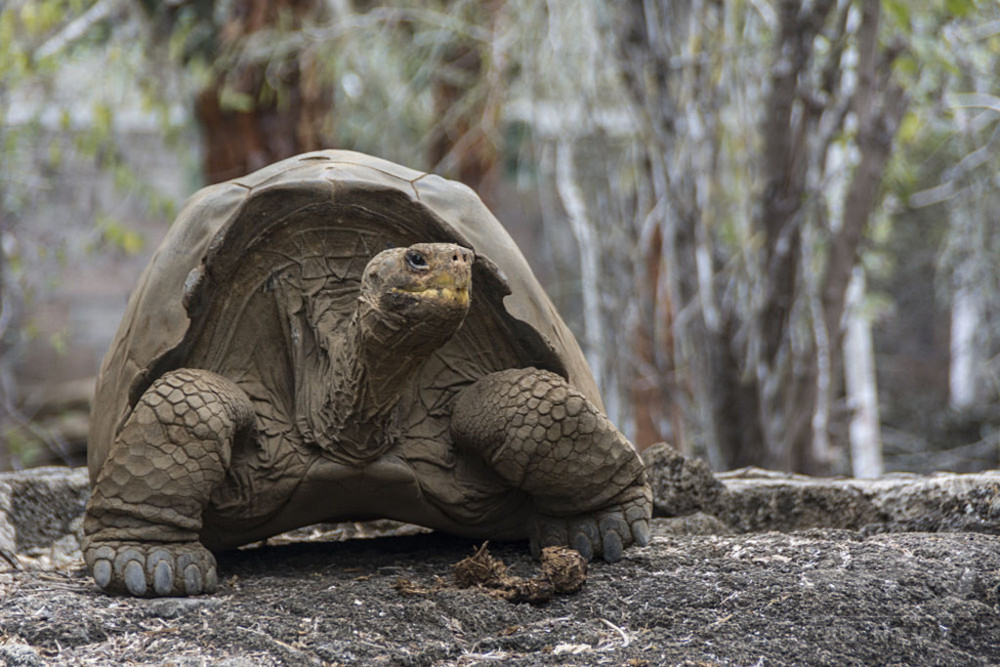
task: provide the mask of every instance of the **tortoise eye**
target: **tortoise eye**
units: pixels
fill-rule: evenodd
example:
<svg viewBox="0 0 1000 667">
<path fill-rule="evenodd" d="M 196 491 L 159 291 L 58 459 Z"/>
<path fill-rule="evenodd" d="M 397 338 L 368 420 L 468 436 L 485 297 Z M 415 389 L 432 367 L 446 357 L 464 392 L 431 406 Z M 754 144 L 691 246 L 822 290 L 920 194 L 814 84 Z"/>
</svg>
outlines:
<svg viewBox="0 0 1000 667">
<path fill-rule="evenodd" d="M 410 250 L 405 255 L 405 259 L 409 267 L 418 271 L 423 271 L 428 269 L 429 267 L 425 257 L 420 253 Z"/>
</svg>

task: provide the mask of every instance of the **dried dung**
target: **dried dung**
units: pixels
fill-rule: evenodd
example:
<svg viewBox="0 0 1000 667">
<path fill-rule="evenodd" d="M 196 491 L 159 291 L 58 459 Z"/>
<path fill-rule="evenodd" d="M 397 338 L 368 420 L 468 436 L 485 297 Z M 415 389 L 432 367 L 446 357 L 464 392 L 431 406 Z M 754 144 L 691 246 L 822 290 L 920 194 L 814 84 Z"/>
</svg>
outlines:
<svg viewBox="0 0 1000 667">
<path fill-rule="evenodd" d="M 527 602 L 533 604 L 539 604 L 549 601 L 555 594 L 566 594 L 578 591 L 586 580 L 586 561 L 577 551 L 563 547 L 547 547 L 542 551 L 540 574 L 529 578 L 508 574 L 506 564 L 490 554 L 487 548 L 488 542 L 479 547 L 474 555 L 464 559 L 454 566 L 454 580 L 460 588 L 479 587 L 492 596 L 514 602 Z"/>
</svg>

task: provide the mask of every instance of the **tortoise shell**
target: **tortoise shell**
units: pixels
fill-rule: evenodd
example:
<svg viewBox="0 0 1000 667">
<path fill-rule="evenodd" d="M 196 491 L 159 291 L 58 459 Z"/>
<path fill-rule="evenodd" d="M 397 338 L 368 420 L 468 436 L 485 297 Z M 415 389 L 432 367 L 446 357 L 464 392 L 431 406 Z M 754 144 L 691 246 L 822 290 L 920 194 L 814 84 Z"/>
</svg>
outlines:
<svg viewBox="0 0 1000 667">
<path fill-rule="evenodd" d="M 304 154 L 274 164 L 249 175 L 202 189 L 186 204 L 140 278 L 99 374 L 89 437 L 88 464 L 93 482 L 116 435 L 144 391 L 162 374 L 181 367 L 212 369 L 239 384 L 253 400 L 263 434 L 273 436 L 304 426 L 313 394 L 307 369 L 316 356 L 317 335 L 343 325 L 354 309 L 364 266 L 384 248 L 423 242 L 452 242 L 474 250 L 471 310 L 457 335 L 434 354 L 409 390 L 410 439 L 427 442 L 426 458 L 441 458 L 440 437 L 446 429 L 448 401 L 458 390 L 486 374 L 502 369 L 534 366 L 561 374 L 603 411 L 597 387 L 578 344 L 553 306 L 510 236 L 471 189 L 459 183 L 356 152 L 330 150 Z"/>
</svg>

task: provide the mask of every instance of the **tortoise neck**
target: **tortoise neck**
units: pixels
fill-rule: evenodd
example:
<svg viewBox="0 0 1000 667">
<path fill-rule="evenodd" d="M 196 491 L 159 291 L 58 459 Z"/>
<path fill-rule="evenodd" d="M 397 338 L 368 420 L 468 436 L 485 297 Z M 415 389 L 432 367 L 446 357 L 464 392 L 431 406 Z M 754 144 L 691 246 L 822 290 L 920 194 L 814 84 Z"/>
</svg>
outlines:
<svg viewBox="0 0 1000 667">
<path fill-rule="evenodd" d="M 399 334 L 404 330 L 405 322 L 387 322 L 390 318 L 380 317 L 376 321 L 380 326 L 373 326 L 373 321 L 365 320 L 362 310 L 349 321 L 342 338 L 338 336 L 327 349 L 330 359 L 330 385 L 355 398 L 356 403 L 372 413 L 382 412 L 393 407 L 410 380 L 440 345 L 440 341 L 431 341 L 432 345 L 414 345 L 412 329 L 408 336 Z"/>
<path fill-rule="evenodd" d="M 394 444 L 399 432 L 396 422 L 396 408 L 411 380 L 429 356 L 410 353 L 406 350 L 386 346 L 382 340 L 372 338 L 356 314 L 342 331 L 342 336 L 330 341 L 327 350 L 329 361 L 326 384 L 327 393 L 319 426 L 326 435 L 323 440 L 334 456 L 350 463 L 364 463 L 380 456 Z"/>
<path fill-rule="evenodd" d="M 425 353 L 402 345 L 391 345 L 391 337 L 373 336 L 368 323 L 362 324 L 360 312 L 352 318 L 347 328 L 345 339 L 330 350 L 330 386 L 332 403 L 341 407 L 342 418 L 335 420 L 343 424 L 370 425 L 376 428 L 384 427 L 384 418 L 392 413 L 413 377 L 418 373 L 433 350 Z"/>
<path fill-rule="evenodd" d="M 357 351 L 354 366 L 359 382 L 359 395 L 368 394 L 366 401 L 385 409 L 391 409 L 398 401 L 403 390 L 439 345 L 425 346 L 414 345 L 412 338 L 406 336 L 406 325 L 401 318 L 385 317 L 383 313 L 379 318 L 365 318 L 365 309 L 361 309 L 352 322 L 350 334 L 355 342 L 354 346 Z"/>
<path fill-rule="evenodd" d="M 320 345 L 326 351 L 320 364 L 321 390 L 318 409 L 308 407 L 300 413 L 303 435 L 329 452 L 337 460 L 351 464 L 363 464 L 380 456 L 395 444 L 402 428 L 397 422 L 397 407 L 406 392 L 413 388 L 415 378 L 427 360 L 455 332 L 430 321 L 409 322 L 399 314 L 379 310 L 362 298 L 355 313 L 346 324 L 331 331 Z"/>
</svg>

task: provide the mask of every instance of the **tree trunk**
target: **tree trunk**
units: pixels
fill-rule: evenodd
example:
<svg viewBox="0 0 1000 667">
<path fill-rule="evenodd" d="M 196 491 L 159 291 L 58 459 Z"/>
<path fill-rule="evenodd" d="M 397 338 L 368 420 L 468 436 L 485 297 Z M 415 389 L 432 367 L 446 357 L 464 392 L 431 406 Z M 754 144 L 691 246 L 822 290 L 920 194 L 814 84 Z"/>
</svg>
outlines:
<svg viewBox="0 0 1000 667">
<path fill-rule="evenodd" d="M 973 288 L 963 287 L 954 292 L 951 310 L 951 329 L 949 379 L 949 401 L 951 408 L 957 411 L 965 411 L 974 407 L 980 402 L 979 381 L 979 369 L 981 362 L 976 337 L 976 333 L 981 326 L 979 296 Z"/>
<path fill-rule="evenodd" d="M 316 63 L 293 55 L 279 62 L 238 63 L 234 70 L 220 70 L 212 83 L 197 95 L 195 114 L 203 139 L 203 169 L 205 181 L 212 183 L 239 177 L 281 159 L 324 147 L 324 124 L 329 121 L 332 110 L 332 96 L 328 84 L 320 81 Z M 217 53 L 239 54 L 242 40 L 253 33 L 277 26 L 278 22 L 290 19 L 294 27 L 321 9 L 315 0 L 239 0 L 232 5 L 226 22 L 216 39 Z"/>
<path fill-rule="evenodd" d="M 499 109 L 494 100 L 480 90 L 475 92 L 477 87 L 488 81 L 482 55 L 476 46 L 458 43 L 446 46 L 445 63 L 435 76 L 431 87 L 436 115 L 439 120 L 434 126 L 430 144 L 429 163 L 435 172 L 460 181 L 477 191 L 488 201 L 491 190 L 490 180 L 495 174 L 498 152 L 494 142 L 498 124 Z M 492 1 L 487 8 L 490 23 L 495 20 L 500 3 Z"/>
<path fill-rule="evenodd" d="M 579 249 L 581 290 L 583 306 L 583 348 L 598 386 L 607 389 L 603 369 L 604 361 L 609 347 L 603 324 L 604 316 L 601 306 L 602 285 L 600 284 L 601 270 L 600 258 L 601 244 L 595 234 L 595 225 L 588 212 L 586 200 L 576 177 L 576 160 L 572 140 L 563 140 L 556 146 L 555 177 L 557 192 L 568 217 L 570 229 Z"/>
<path fill-rule="evenodd" d="M 843 344 L 845 384 L 847 404 L 851 412 L 849 431 L 852 476 L 859 478 L 876 478 L 884 473 L 873 338 L 870 319 L 864 311 L 865 275 L 862 267 L 855 267 L 848 292 L 847 302 L 848 306 L 846 332 Z"/>
<path fill-rule="evenodd" d="M 704 238 L 714 230 L 713 175 L 715 160 L 703 160 L 695 133 L 680 139 L 675 133 L 681 108 L 689 115 L 692 104 L 683 83 L 672 87 L 667 77 L 654 92 L 673 97 L 652 106 L 648 89 L 638 96 L 654 123 L 653 136 L 667 138 L 656 146 L 665 154 L 666 184 L 657 195 L 667 200 L 664 236 L 677 309 L 693 311 L 675 321 L 696 403 L 701 407 L 701 429 L 709 458 L 715 466 L 752 464 L 817 473 L 830 473 L 834 453 L 828 430 L 832 407 L 843 389 L 842 353 L 844 297 L 878 194 L 878 187 L 905 100 L 888 78 L 891 55 L 881 60 L 877 41 L 879 2 L 861 1 L 861 22 L 853 37 L 859 54 L 857 86 L 846 91 L 839 71 L 848 38 L 850 5 L 842 3 L 832 24 L 830 18 L 838 2 L 821 0 L 804 7 L 796 0 L 781 0 L 772 19 L 775 36 L 760 125 L 762 181 L 749 235 L 757 249 L 747 253 L 746 276 L 750 304 L 715 297 L 716 288 L 741 277 L 722 273 L 723 264 L 706 255 Z M 845 189 L 842 213 L 831 225 L 825 214 L 824 184 L 837 175 L 826 174 L 828 148 L 844 129 L 849 111 L 858 119 L 856 145 L 861 159 Z M 689 4 L 691 23 L 679 20 L 646 34 L 674 34 L 674 38 L 648 47 L 646 58 L 668 73 L 679 55 L 670 53 L 671 46 L 712 42 L 710 12 L 699 2 Z M 714 106 L 686 126 L 712 128 L 719 114 L 713 110 L 731 96 L 698 79 L 699 65 L 684 67 L 685 76 L 696 82 L 697 100 Z M 806 226 L 821 232 L 819 254 L 803 246 Z M 704 45 L 701 52 L 682 52 L 683 62 L 714 62 Z M 671 162 L 697 165 L 695 175 L 671 172 Z M 813 50 L 820 35 L 833 47 L 817 56 Z M 823 272 L 806 280 L 802 273 L 820 263 Z M 642 19 L 660 15 L 644 2 Z M 640 30 L 629 30 L 634 51 Z M 674 26 L 688 26 L 688 34 Z"/>
<path fill-rule="evenodd" d="M 889 159 L 895 134 L 907 106 L 907 99 L 899 85 L 890 79 L 893 54 L 879 54 L 878 46 L 880 3 L 876 0 L 863 0 L 858 38 L 858 81 L 852 104 L 858 126 L 856 144 L 860 157 L 849 182 L 839 226 L 831 230 L 829 254 L 824 274 L 823 303 L 823 324 L 829 352 L 829 369 L 832 377 L 842 377 L 845 304 L 850 283 L 856 272 L 861 245 L 878 202 L 882 176 Z M 812 447 L 804 471 L 814 474 L 828 473 L 835 456 L 829 449 Z M 869 468 L 874 469 L 881 465 L 872 459 Z"/>
<path fill-rule="evenodd" d="M 755 269 L 757 303 L 754 308 L 749 363 L 755 371 L 765 449 L 762 464 L 766 467 L 787 470 L 804 468 L 812 440 L 812 419 L 816 403 L 816 361 L 814 344 L 798 350 L 792 345 L 792 312 L 800 292 L 800 266 L 807 158 L 808 116 L 802 112 L 799 96 L 799 83 L 810 64 L 815 36 L 823 26 L 834 3 L 828 0 L 813 3 L 806 12 L 798 0 L 781 0 L 778 6 L 778 29 L 762 128 L 763 153 L 762 168 L 764 184 L 754 225 L 762 240 L 759 264 Z"/>
</svg>

